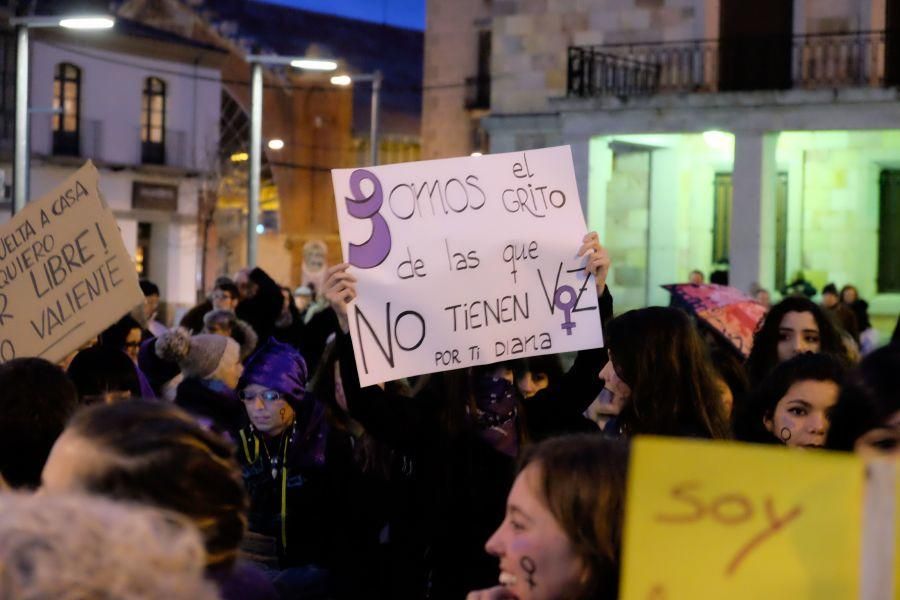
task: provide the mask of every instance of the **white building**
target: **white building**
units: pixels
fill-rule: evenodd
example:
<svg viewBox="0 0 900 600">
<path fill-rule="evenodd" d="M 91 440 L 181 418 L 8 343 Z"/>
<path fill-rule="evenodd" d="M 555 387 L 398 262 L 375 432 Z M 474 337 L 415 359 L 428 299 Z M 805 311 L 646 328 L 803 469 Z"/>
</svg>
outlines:
<svg viewBox="0 0 900 600">
<path fill-rule="evenodd" d="M 691 269 L 711 270 L 728 259 L 732 284 L 745 290 L 755 283 L 777 290 L 801 271 L 820 289 L 827 282 L 856 284 L 885 330 L 900 311 L 900 162 L 900 1 L 888 0 L 624 0 L 601 2 L 578 0 L 506 0 L 489 4 L 476 0 L 429 0 L 426 34 L 426 69 L 459 74 L 456 83 L 426 79 L 423 154 L 429 158 L 478 150 L 460 132 L 486 129 L 492 153 L 563 144 L 571 144 L 582 202 L 590 227 L 599 230 L 615 261 L 611 279 L 619 310 L 669 301 L 660 284 L 685 281 Z M 462 75 L 490 81 L 489 106 L 463 104 Z M 461 61 L 448 48 L 470 48 Z"/>
<path fill-rule="evenodd" d="M 198 198 L 210 172 L 216 171 L 221 95 L 220 63 L 225 53 L 211 47 L 120 18 L 110 32 L 76 33 L 35 29 L 31 37 L 31 151 L 30 196 L 37 199 L 89 159 L 100 169 L 101 194 L 116 216 L 127 248 L 131 251 L 140 274 L 159 285 L 169 321 L 177 310 L 195 303 L 201 259 L 201 243 L 198 236 Z"/>
</svg>

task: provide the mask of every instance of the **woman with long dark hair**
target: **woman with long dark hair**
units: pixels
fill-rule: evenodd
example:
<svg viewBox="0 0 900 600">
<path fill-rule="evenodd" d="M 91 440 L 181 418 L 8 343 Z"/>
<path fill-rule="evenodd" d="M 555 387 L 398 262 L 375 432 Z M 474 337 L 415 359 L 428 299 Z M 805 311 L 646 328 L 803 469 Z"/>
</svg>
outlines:
<svg viewBox="0 0 900 600">
<path fill-rule="evenodd" d="M 819 306 L 805 297 L 791 296 L 778 303 L 767 313 L 754 336 L 753 346 L 746 362 L 746 367 L 751 386 L 759 384 L 772 370 L 776 365 L 804 352 L 822 352 L 844 357 L 846 353 L 839 333 L 831 321 Z"/>
<path fill-rule="evenodd" d="M 729 428 L 715 374 L 708 358 L 706 348 L 696 328 L 684 312 L 676 308 L 651 307 L 628 312 L 614 319 L 607 328 L 606 344 L 610 359 L 599 375 L 610 398 L 621 402 L 623 407 L 616 423 L 623 435 L 647 434 L 718 438 L 730 437 Z"/>
<path fill-rule="evenodd" d="M 788 446 L 817 447 L 824 445 L 832 420 L 832 414 L 846 370 L 845 364 L 833 355 L 804 353 L 779 364 L 750 395 L 747 402 L 740 406 L 734 421 L 735 435 L 739 440 L 762 443 L 781 443 Z"/>
</svg>

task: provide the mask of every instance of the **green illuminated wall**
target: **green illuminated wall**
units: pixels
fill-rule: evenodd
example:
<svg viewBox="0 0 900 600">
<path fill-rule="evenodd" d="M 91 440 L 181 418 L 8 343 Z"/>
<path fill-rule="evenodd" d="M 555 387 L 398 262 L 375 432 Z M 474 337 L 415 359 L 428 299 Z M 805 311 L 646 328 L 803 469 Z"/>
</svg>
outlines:
<svg viewBox="0 0 900 600">
<path fill-rule="evenodd" d="M 591 228 L 599 231 L 614 260 L 610 280 L 616 294 L 618 310 L 668 302 L 667 294 L 657 291 L 660 284 L 687 280 L 688 273 L 697 267 L 708 275 L 712 267 L 713 177 L 718 172 L 733 172 L 733 138 L 695 134 L 668 134 L 596 137 L 591 140 L 588 221 Z M 781 132 L 777 147 L 777 171 L 788 173 L 788 191 L 786 267 L 788 279 L 801 268 L 818 289 L 828 281 L 857 284 L 864 297 L 873 298 L 876 294 L 878 231 L 878 175 L 882 168 L 900 169 L 900 130 L 878 131 Z"/>
</svg>

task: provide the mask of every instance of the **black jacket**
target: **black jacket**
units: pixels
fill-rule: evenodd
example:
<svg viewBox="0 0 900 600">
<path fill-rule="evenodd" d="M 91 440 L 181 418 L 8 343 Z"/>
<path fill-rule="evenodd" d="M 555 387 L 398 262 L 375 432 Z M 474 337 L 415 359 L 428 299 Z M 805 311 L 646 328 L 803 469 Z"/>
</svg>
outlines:
<svg viewBox="0 0 900 600">
<path fill-rule="evenodd" d="M 424 586 L 418 594 L 398 597 L 446 599 L 464 598 L 467 592 L 496 585 L 497 559 L 488 555 L 484 549 L 485 543 L 504 519 L 506 498 L 515 476 L 515 459 L 499 452 L 484 442 L 473 427 L 450 432 L 443 418 L 442 374 L 437 374 L 415 398 L 389 393 L 376 386 L 360 387 L 350 335 L 338 333 L 338 350 L 343 384 L 351 416 L 362 424 L 370 435 L 411 459 L 409 503 L 391 517 L 391 528 L 402 539 L 411 558 L 407 572 Z M 572 369 L 558 382 L 527 400 L 520 425 L 531 439 L 537 440 L 563 433 L 600 430 L 582 414 L 603 387 L 597 376 L 607 360 L 605 350 L 581 351 Z M 612 315 L 612 297 L 606 291 L 599 302 L 604 321 Z"/>
<path fill-rule="evenodd" d="M 359 598 L 366 585 L 378 536 L 366 514 L 356 506 L 365 489 L 360 473 L 353 460 L 351 437 L 345 433 L 332 428 L 326 423 L 324 407 L 309 395 L 297 417 L 297 435 L 293 445 L 287 443 L 292 431 L 286 430 L 284 437 L 266 438 L 248 426 L 236 433 L 238 456 L 251 503 L 248 519 L 248 530 L 276 539 L 280 568 L 313 565 L 328 570 L 334 599 Z M 324 463 L 315 462 L 311 450 L 319 436 L 325 436 Z M 286 469 L 276 468 L 273 478 L 273 456 L 285 457 Z"/>
<path fill-rule="evenodd" d="M 249 277 L 250 281 L 256 284 L 257 290 L 254 296 L 240 301 L 235 311 L 238 318 L 243 320 L 250 324 L 256 332 L 259 340 L 266 340 L 274 335 L 275 329 L 275 323 L 281 314 L 284 300 L 281 289 L 275 281 L 264 271 L 257 267 L 250 272 Z"/>
</svg>

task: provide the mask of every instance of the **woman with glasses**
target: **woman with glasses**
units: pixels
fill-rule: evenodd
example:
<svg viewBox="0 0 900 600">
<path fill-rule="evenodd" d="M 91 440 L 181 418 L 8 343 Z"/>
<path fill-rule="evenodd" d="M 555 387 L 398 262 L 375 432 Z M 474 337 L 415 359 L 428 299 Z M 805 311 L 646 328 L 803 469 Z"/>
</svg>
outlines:
<svg viewBox="0 0 900 600">
<path fill-rule="evenodd" d="M 251 499 L 248 527 L 261 547 L 268 538 L 275 547 L 278 572 L 274 574 L 274 583 L 284 597 L 321 598 L 359 597 L 360 591 L 352 588 L 365 580 L 358 571 L 369 566 L 364 550 L 377 544 L 378 532 L 368 530 L 358 517 L 359 511 L 350 509 L 358 500 L 354 492 L 359 482 L 359 471 L 353 466 L 351 437 L 330 425 L 324 405 L 306 390 L 307 368 L 303 357 L 292 347 L 270 338 L 248 359 L 238 385 L 238 394 L 244 406 L 249 423 L 237 432 L 236 441 L 245 484 Z"/>
</svg>

